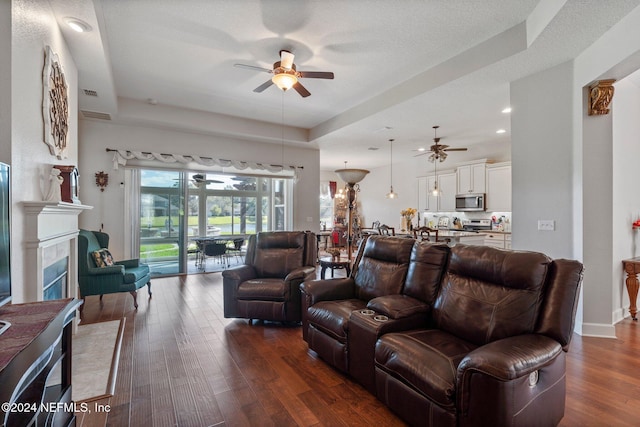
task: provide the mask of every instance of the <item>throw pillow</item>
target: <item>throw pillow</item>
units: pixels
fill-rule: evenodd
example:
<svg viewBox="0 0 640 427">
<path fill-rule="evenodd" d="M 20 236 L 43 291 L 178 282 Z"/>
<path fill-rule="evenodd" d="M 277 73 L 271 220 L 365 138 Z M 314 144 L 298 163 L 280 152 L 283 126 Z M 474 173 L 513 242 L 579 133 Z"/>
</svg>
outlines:
<svg viewBox="0 0 640 427">
<path fill-rule="evenodd" d="M 113 258 L 107 248 L 101 248 L 103 249 L 91 252 L 97 267 L 113 266 L 114 264 Z"/>
</svg>

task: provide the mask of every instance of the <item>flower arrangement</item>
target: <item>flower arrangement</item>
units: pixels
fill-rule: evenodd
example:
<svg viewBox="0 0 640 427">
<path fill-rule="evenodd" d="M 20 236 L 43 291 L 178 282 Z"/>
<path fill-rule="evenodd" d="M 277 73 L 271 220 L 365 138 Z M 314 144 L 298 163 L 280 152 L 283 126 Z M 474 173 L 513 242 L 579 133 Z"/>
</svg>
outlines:
<svg viewBox="0 0 640 427">
<path fill-rule="evenodd" d="M 413 218 L 417 212 L 417 209 L 413 208 L 408 208 L 401 211 L 401 215 L 404 220 L 404 223 L 401 228 L 406 231 L 407 230 L 411 231 L 412 227 L 412 222 Z"/>
<path fill-rule="evenodd" d="M 417 209 L 413 208 L 408 208 L 401 211 L 401 216 L 402 216 L 410 220 L 413 219 L 413 218 L 417 212 Z"/>
</svg>

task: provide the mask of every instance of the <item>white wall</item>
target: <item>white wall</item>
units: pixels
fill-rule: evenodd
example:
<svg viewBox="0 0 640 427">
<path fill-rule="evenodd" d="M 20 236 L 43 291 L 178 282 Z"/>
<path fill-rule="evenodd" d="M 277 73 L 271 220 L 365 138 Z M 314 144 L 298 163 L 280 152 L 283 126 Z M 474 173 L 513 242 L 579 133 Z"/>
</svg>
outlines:
<svg viewBox="0 0 640 427">
<path fill-rule="evenodd" d="M 573 65 L 569 62 L 511 83 L 512 185 L 513 190 L 512 213 L 514 219 L 512 243 L 513 248 L 540 251 L 554 258 L 563 257 L 574 258 L 572 221 L 573 217 L 573 145 L 574 133 L 571 125 L 574 119 L 573 92 Z M 537 220 L 555 220 L 555 231 L 537 231 Z"/>
<path fill-rule="evenodd" d="M 22 206 L 23 201 L 42 201 L 39 179 L 40 173 L 48 173 L 52 164 L 73 165 L 78 164 L 77 151 L 78 144 L 77 129 L 77 71 L 74 61 L 69 52 L 48 2 L 16 0 L 12 2 L 11 17 L 11 155 L 12 177 L 12 285 L 13 301 L 17 303 L 36 300 L 35 284 L 28 283 L 25 279 L 27 268 L 33 268 L 30 260 L 26 260 L 23 238 L 25 224 Z M 42 74 L 45 56 L 45 48 L 48 44 L 57 55 L 64 71 L 68 86 L 69 110 L 68 159 L 58 160 L 50 154 L 48 146 L 43 142 L 42 98 L 43 94 Z"/>
<path fill-rule="evenodd" d="M 623 83 L 618 84 L 611 114 L 603 116 L 587 116 L 588 86 L 592 81 L 611 78 L 621 79 L 640 66 L 640 51 L 637 44 L 628 42 L 639 38 L 640 9 L 636 9 L 574 60 L 516 81 L 511 84 L 512 115 L 513 216 L 516 220 L 513 226 L 513 248 L 541 250 L 553 257 L 567 257 L 581 260 L 585 266 L 585 277 L 576 330 L 587 335 L 615 337 L 613 323 L 621 317 L 621 304 L 627 304 L 622 283 L 621 259 L 630 257 L 635 249 L 630 230 L 630 218 L 640 211 L 640 198 L 635 194 L 629 173 L 640 148 L 631 148 L 630 143 L 638 146 L 638 92 Z M 556 232 L 541 232 L 536 229 L 538 219 L 556 219 Z M 622 201 L 626 196 L 635 199 Z"/>
<path fill-rule="evenodd" d="M 633 231 L 631 227 L 632 222 L 640 218 L 640 192 L 638 188 L 638 178 L 637 173 L 640 156 L 640 89 L 628 80 L 623 80 L 615 83 L 615 95 L 611 106 L 613 125 L 613 177 L 612 188 L 613 200 L 611 221 L 602 221 L 603 225 L 611 228 L 612 238 L 612 281 L 613 285 L 612 308 L 615 322 L 628 315 L 629 300 L 625 284 L 625 277 L 620 260 L 640 256 L 640 231 Z"/>
<path fill-rule="evenodd" d="M 0 58 L 3 58 L 0 62 L 0 162 L 11 164 L 11 63 L 11 1 L 0 1 Z"/>
<path fill-rule="evenodd" d="M 426 167 L 424 161 L 420 162 L 412 158 L 408 160 L 395 162 L 393 166 L 393 187 L 398 196 L 394 199 L 387 199 L 386 195 L 390 189 L 390 165 L 377 168 L 373 168 L 360 184 L 361 191 L 358 196 L 360 203 L 360 212 L 365 226 L 369 227 L 375 221 L 394 227 L 397 232 L 400 228 L 401 217 L 400 212 L 406 208 L 418 208 L 418 200 L 417 177 L 427 175 Z"/>
<path fill-rule="evenodd" d="M 113 170 L 112 159 L 114 153 L 106 153 L 105 148 L 134 150 L 178 154 L 195 154 L 237 160 L 244 160 L 278 164 L 282 163 L 282 146 L 274 144 L 261 142 L 253 142 L 225 137 L 171 130 L 139 125 L 117 124 L 111 122 L 94 120 L 82 120 L 79 127 L 80 139 L 80 198 L 83 204 L 91 205 L 95 209 L 84 213 L 80 218 L 80 227 L 97 231 L 104 223 L 104 231 L 110 235 L 110 248 L 116 257 L 120 258 L 126 254 L 125 243 L 124 217 L 126 214 L 124 200 L 125 190 L 118 184 L 124 181 L 124 169 Z M 318 149 L 285 146 L 285 163 L 303 166 L 298 182 L 294 186 L 293 198 L 294 208 L 293 229 L 319 231 L 319 153 Z M 95 173 L 103 171 L 109 174 L 109 186 L 102 193 L 95 184 Z M 168 167 L 158 162 L 159 167 Z"/>
</svg>

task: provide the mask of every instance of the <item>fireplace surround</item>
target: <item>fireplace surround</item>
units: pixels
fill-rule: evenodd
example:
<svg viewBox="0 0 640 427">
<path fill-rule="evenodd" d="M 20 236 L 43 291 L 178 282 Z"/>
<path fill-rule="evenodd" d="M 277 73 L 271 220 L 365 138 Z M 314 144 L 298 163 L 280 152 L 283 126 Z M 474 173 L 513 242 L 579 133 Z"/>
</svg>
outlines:
<svg viewBox="0 0 640 427">
<path fill-rule="evenodd" d="M 74 203 L 45 201 L 43 202 L 23 202 L 25 217 L 25 237 L 26 259 L 30 267 L 26 269 L 26 281 L 29 285 L 25 295 L 27 301 L 42 301 L 48 298 L 77 298 L 77 242 L 79 229 L 78 224 L 78 216 L 84 211 L 93 207 Z M 55 290 L 48 288 L 49 285 L 57 286 Z"/>
</svg>

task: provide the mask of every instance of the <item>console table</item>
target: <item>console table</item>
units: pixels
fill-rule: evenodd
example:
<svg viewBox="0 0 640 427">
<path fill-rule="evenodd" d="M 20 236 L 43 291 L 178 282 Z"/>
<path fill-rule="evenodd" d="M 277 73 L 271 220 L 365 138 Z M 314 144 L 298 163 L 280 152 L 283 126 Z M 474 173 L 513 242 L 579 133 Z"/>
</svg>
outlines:
<svg viewBox="0 0 640 427">
<path fill-rule="evenodd" d="M 0 414 L 0 427 L 38 425 L 67 426 L 76 424 L 71 397 L 71 359 L 72 321 L 81 302 L 75 299 L 62 299 L 41 302 L 21 304 L 12 304 L 0 307 L 0 320 L 7 321 L 12 324 L 0 337 L 0 400 L 3 404 Z"/>
<path fill-rule="evenodd" d="M 626 281 L 626 285 L 630 301 L 629 311 L 633 320 L 637 321 L 637 308 L 636 304 L 639 287 L 639 281 L 637 275 L 640 271 L 640 257 L 624 260 L 622 261 L 624 269 L 627 275 Z"/>
</svg>

